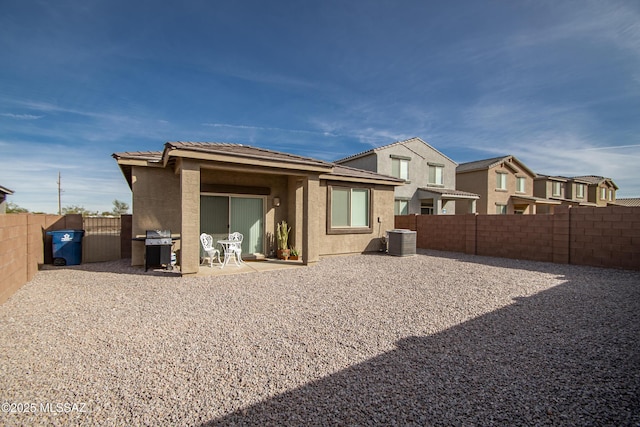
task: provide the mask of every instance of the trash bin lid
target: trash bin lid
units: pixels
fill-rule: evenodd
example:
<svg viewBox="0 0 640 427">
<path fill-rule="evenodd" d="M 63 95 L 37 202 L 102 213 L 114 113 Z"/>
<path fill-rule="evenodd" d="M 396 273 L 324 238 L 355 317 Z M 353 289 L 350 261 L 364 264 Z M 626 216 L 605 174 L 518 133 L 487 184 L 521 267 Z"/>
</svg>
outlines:
<svg viewBox="0 0 640 427">
<path fill-rule="evenodd" d="M 48 230 L 47 235 L 62 234 L 73 234 L 77 233 L 80 234 L 84 234 L 84 230 L 64 229 L 66 230 L 57 230 L 49 231 Z"/>
</svg>

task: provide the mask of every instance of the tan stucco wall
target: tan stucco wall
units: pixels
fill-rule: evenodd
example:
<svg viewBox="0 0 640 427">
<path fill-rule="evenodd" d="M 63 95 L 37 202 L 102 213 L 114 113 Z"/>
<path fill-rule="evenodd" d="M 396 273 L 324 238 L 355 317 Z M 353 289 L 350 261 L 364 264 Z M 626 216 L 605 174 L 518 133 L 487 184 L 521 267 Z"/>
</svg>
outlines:
<svg viewBox="0 0 640 427">
<path fill-rule="evenodd" d="M 320 256 L 351 253 L 359 253 L 367 251 L 376 251 L 380 248 L 379 241 L 380 237 L 385 236 L 385 232 L 394 228 L 394 188 L 389 186 L 374 186 L 372 191 L 373 203 L 372 209 L 373 211 L 373 229 L 371 233 L 363 234 L 343 234 L 329 235 L 326 231 L 328 190 L 327 182 L 323 181 L 320 185 L 320 199 L 318 204 L 322 207 L 318 211 L 319 228 L 321 229 L 319 241 L 319 252 Z M 379 217 L 381 222 L 377 223 Z"/>
<path fill-rule="evenodd" d="M 198 162 L 186 160 L 182 160 L 179 165 L 180 173 L 181 209 L 182 213 L 181 232 L 181 249 L 179 256 L 182 274 L 192 274 L 197 273 L 199 268 L 200 242 L 199 238 L 200 234 L 200 166 Z"/>
<path fill-rule="evenodd" d="M 477 203 L 477 213 L 482 214 L 496 214 L 496 208 L 497 204 L 502 204 L 507 205 L 507 213 L 511 214 L 514 213 L 514 203 L 510 196 L 533 196 L 534 181 L 533 176 L 522 170 L 515 172 L 510 168 L 500 165 L 487 170 L 482 170 L 457 174 L 457 188 L 461 190 L 475 193 L 481 195 Z M 497 178 L 496 176 L 499 171 L 507 174 L 506 182 L 507 186 L 506 190 L 501 190 L 496 188 Z M 521 193 L 516 191 L 516 177 L 525 177 L 525 191 Z M 530 206 L 524 213 L 534 213 Z M 456 213 L 467 213 L 460 210 Z"/>
<path fill-rule="evenodd" d="M 412 140 L 401 144 L 392 144 L 366 156 L 343 162 L 343 164 L 351 167 L 369 170 L 382 174 L 392 176 L 392 156 L 398 156 L 410 159 L 408 166 L 409 179 L 406 183 L 395 188 L 395 198 L 409 201 L 408 212 L 417 214 L 421 212 L 422 201 L 418 189 L 430 186 L 428 181 L 429 171 L 429 163 L 437 164 L 444 166 L 443 173 L 443 184 L 441 188 L 456 189 L 456 163 L 445 156 L 432 147 L 419 140 Z M 450 201 L 438 211 L 442 214 L 442 208 L 446 209 L 446 214 L 454 214 L 456 207 L 455 201 Z M 437 209 L 437 197 L 434 201 L 434 209 Z M 469 205 L 463 204 L 466 210 Z"/>
<path fill-rule="evenodd" d="M 173 234 L 181 234 L 181 211 L 180 178 L 170 169 L 133 166 L 132 171 L 132 201 L 133 213 L 132 232 L 133 236 L 144 236 L 147 229 L 170 229 Z M 132 265 L 144 265 L 144 241 L 132 241 Z M 178 251 L 181 244 L 179 240 L 174 247 Z"/>
<path fill-rule="evenodd" d="M 474 171 L 476 172 L 460 173 L 456 175 L 456 183 L 457 189 L 477 194 L 481 197 L 476 201 L 476 209 L 477 213 L 487 213 L 487 196 L 488 190 L 487 175 L 486 171 Z M 456 214 L 467 214 L 467 207 L 464 203 L 458 203 L 456 206 Z"/>
</svg>

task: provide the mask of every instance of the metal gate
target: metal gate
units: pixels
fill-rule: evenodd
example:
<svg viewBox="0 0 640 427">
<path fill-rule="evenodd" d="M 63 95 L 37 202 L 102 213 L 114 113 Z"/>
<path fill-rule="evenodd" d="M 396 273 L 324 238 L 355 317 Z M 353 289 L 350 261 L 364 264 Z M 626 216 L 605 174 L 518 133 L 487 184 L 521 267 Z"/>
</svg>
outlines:
<svg viewBox="0 0 640 427">
<path fill-rule="evenodd" d="M 82 242 L 83 262 L 87 263 L 117 260 L 121 258 L 121 217 L 83 217 L 85 234 Z"/>
</svg>

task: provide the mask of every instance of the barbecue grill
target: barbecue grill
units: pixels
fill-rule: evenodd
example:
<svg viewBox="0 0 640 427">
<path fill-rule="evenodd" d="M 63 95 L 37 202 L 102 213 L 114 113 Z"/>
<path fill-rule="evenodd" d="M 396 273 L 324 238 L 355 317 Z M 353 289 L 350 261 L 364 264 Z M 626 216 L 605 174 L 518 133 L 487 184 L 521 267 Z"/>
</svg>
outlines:
<svg viewBox="0 0 640 427">
<path fill-rule="evenodd" d="M 145 271 L 147 271 L 150 266 L 171 268 L 171 251 L 172 245 L 171 230 L 146 230 L 145 247 Z"/>
</svg>

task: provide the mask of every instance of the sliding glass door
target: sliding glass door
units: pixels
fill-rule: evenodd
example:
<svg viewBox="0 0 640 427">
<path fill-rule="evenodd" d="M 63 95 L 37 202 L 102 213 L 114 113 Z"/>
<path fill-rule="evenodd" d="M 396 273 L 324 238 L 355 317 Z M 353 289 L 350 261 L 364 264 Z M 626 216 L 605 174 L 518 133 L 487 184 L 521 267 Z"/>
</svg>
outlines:
<svg viewBox="0 0 640 427">
<path fill-rule="evenodd" d="M 241 232 L 244 237 L 242 247 L 243 254 L 264 254 L 264 248 L 264 199 L 259 197 L 223 196 L 201 195 L 200 232 L 211 234 L 215 241 L 226 238 L 230 232 Z"/>
</svg>

